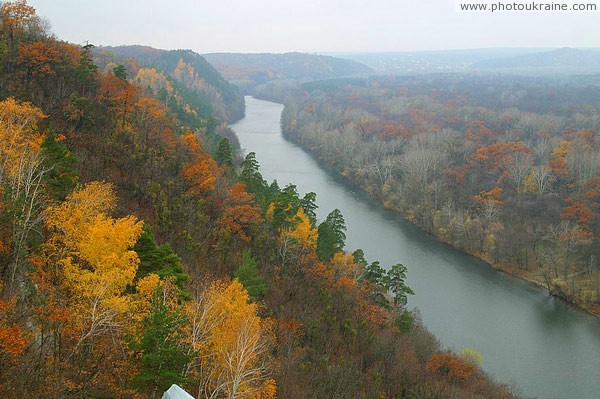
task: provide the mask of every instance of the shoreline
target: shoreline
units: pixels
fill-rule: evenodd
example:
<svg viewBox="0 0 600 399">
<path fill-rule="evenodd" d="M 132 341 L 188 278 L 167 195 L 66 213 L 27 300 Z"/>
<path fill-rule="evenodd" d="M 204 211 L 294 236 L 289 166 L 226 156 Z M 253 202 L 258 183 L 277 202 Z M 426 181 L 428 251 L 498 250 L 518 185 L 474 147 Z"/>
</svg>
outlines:
<svg viewBox="0 0 600 399">
<path fill-rule="evenodd" d="M 282 129 L 282 135 L 284 139 L 306 152 L 310 157 L 314 159 L 323 170 L 330 174 L 347 187 L 358 191 L 366 198 L 387 210 L 399 215 L 406 221 L 421 231 L 427 234 L 439 242 L 445 244 L 462 253 L 473 257 L 486 264 L 490 268 L 519 279 L 539 288 L 544 290 L 548 295 L 558 299 L 565 303 L 600 320 L 600 305 L 592 306 L 587 306 L 567 299 L 559 295 L 552 294 L 540 279 L 530 273 L 499 263 L 493 261 L 479 254 L 465 250 L 439 237 L 426 229 L 399 209 L 387 206 L 380 200 L 371 195 L 359 185 L 330 166 L 326 164 L 324 160 L 312 151 L 306 148 L 292 138 Z"/>
</svg>

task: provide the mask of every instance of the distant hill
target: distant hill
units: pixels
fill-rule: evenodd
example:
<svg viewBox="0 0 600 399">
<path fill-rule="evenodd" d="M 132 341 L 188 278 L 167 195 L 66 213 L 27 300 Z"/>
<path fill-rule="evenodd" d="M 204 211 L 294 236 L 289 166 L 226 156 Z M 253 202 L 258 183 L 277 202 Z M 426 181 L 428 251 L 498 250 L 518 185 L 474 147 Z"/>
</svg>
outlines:
<svg viewBox="0 0 600 399">
<path fill-rule="evenodd" d="M 521 48 L 490 48 L 484 49 L 445 50 L 429 51 L 389 52 L 357 53 L 330 53 L 329 55 L 347 58 L 364 64 L 379 74 L 419 74 L 453 72 L 461 72 L 468 71 L 474 63 L 485 60 L 523 55 L 547 50 L 549 49 Z"/>
<path fill-rule="evenodd" d="M 94 51 L 101 68 L 108 62 L 115 62 L 127 65 L 127 59 L 133 57 L 140 66 L 155 68 L 163 72 L 176 80 L 188 91 L 193 91 L 204 97 L 211 103 L 212 113 L 225 120 L 233 121 L 242 117 L 244 113 L 244 101 L 237 88 L 226 80 L 203 56 L 190 50 L 163 50 L 145 46 L 134 46 L 100 47 Z"/>
<path fill-rule="evenodd" d="M 600 50 L 583 50 L 571 48 L 561 48 L 555 50 L 503 58 L 485 60 L 474 63 L 471 67 L 481 69 L 509 69 L 514 70 L 537 69 L 560 72 L 562 71 L 567 72 L 571 71 L 576 72 L 600 72 Z"/>
<path fill-rule="evenodd" d="M 227 79 L 245 91 L 250 91 L 257 86 L 276 80 L 286 80 L 309 81 L 367 74 L 373 72 L 370 68 L 356 61 L 329 56 L 294 52 L 281 54 L 266 53 L 256 54 L 228 53 L 220 53 L 204 54 L 205 58 Z"/>
</svg>

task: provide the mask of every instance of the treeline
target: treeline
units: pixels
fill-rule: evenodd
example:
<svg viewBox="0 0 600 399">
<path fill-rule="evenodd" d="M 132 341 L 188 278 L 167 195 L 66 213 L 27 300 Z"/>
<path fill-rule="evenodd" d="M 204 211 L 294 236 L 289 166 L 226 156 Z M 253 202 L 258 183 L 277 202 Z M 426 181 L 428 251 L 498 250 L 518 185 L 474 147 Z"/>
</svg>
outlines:
<svg viewBox="0 0 600 399">
<path fill-rule="evenodd" d="M 315 82 L 304 84 L 304 95 L 288 99 L 282 118 L 284 134 L 314 153 L 331 168 L 362 188 L 389 208 L 402 211 L 407 218 L 439 238 L 512 273 L 543 285 L 553 294 L 600 315 L 600 133 L 600 97 L 597 83 L 587 83 L 581 78 L 542 79 L 471 75 L 436 75 L 415 78 L 411 77 L 372 78 L 368 80 Z"/>
<path fill-rule="evenodd" d="M 119 64 L 101 72 L 93 62 L 90 46 L 80 47 L 56 39 L 31 7 L 23 1 L 0 4 L 0 321 L 0 396 L 4 398 L 157 398 L 175 382 L 198 398 L 339 398 L 374 397 L 514 398 L 509 389 L 493 383 L 477 365 L 477 355 L 441 352 L 436 341 L 404 307 L 411 290 L 405 285 L 406 267 L 395 264 L 388 273 L 376 262 L 368 263 L 361 252 L 344 253 L 344 217 L 336 210 L 318 225 L 315 216 L 315 194 L 299 197 L 294 186 L 281 187 L 264 182 L 252 153 L 237 167 L 232 147 L 213 117 L 204 118 L 189 103 L 186 111 L 195 123 L 188 126 L 160 93 L 169 80 L 156 71 L 146 72 L 164 86 L 137 86 L 131 69 Z"/>
</svg>

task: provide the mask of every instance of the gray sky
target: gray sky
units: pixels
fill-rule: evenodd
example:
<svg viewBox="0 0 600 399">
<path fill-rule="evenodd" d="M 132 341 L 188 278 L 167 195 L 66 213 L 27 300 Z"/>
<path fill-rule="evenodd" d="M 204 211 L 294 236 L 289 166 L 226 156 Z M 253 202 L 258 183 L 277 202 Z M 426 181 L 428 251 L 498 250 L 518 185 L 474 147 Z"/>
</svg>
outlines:
<svg viewBox="0 0 600 399">
<path fill-rule="evenodd" d="M 600 11 L 593 13 L 456 13 L 454 0 L 191 0 L 29 0 L 41 16 L 48 17 L 54 32 L 62 39 L 81 44 L 86 41 L 96 45 L 142 44 L 165 49 L 189 48 L 201 53 L 212 52 L 354 52 L 428 50 L 497 47 L 600 47 Z"/>
</svg>

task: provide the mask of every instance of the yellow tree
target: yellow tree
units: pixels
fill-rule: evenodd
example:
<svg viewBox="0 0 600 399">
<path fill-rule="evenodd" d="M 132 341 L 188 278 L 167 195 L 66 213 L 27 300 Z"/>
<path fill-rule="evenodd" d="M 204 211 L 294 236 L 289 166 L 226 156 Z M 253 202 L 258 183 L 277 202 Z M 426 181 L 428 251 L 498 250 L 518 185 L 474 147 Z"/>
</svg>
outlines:
<svg viewBox="0 0 600 399">
<path fill-rule="evenodd" d="M 43 177 L 48 171 L 43 165 L 40 149 L 43 137 L 37 130 L 37 123 L 45 117 L 39 109 L 28 103 L 22 103 L 10 98 L 0 102 L 0 192 L 4 198 L 0 210 L 8 224 L 4 226 L 0 238 L 0 246 L 8 255 L 8 259 L 3 264 L 2 274 L 8 283 L 8 288 L 11 289 L 19 276 L 23 260 L 27 255 L 27 247 L 30 234 L 41 221 L 41 212 L 45 204 L 45 199 L 43 187 Z"/>
<path fill-rule="evenodd" d="M 294 226 L 283 233 L 284 236 L 294 239 L 303 246 L 310 249 L 315 249 L 318 234 L 317 229 L 313 227 L 303 208 L 299 208 L 295 216 L 297 222 Z"/>
<path fill-rule="evenodd" d="M 300 207 L 297 212 L 294 218 L 295 223 L 293 226 L 282 231 L 278 248 L 279 255 L 281 259 L 281 265 L 283 269 L 288 261 L 292 261 L 316 250 L 316 245 L 318 234 L 317 229 L 313 227 L 308 216 L 305 214 L 304 209 Z"/>
<path fill-rule="evenodd" d="M 76 347 L 89 339 L 122 330 L 127 321 L 124 317 L 131 308 L 131 297 L 125 294 L 126 288 L 133 284 L 139 261 L 137 254 L 131 249 L 141 234 L 143 224 L 131 216 L 115 219 L 108 216 L 115 206 L 115 198 L 112 185 L 94 182 L 71 194 L 64 203 L 48 208 L 45 226 L 53 233 L 46 245 L 52 271 L 67 293 L 68 302 L 75 317 L 76 328 L 79 332 Z"/>
<path fill-rule="evenodd" d="M 257 316 L 257 305 L 249 302 L 248 294 L 238 280 L 228 283 L 216 282 L 202 292 L 188 305 L 189 333 L 191 349 L 197 355 L 188 370 L 188 376 L 198 382 L 197 397 L 216 398 L 274 398 L 276 390 L 274 381 L 268 378 L 268 358 L 271 330 L 270 322 Z"/>
</svg>

